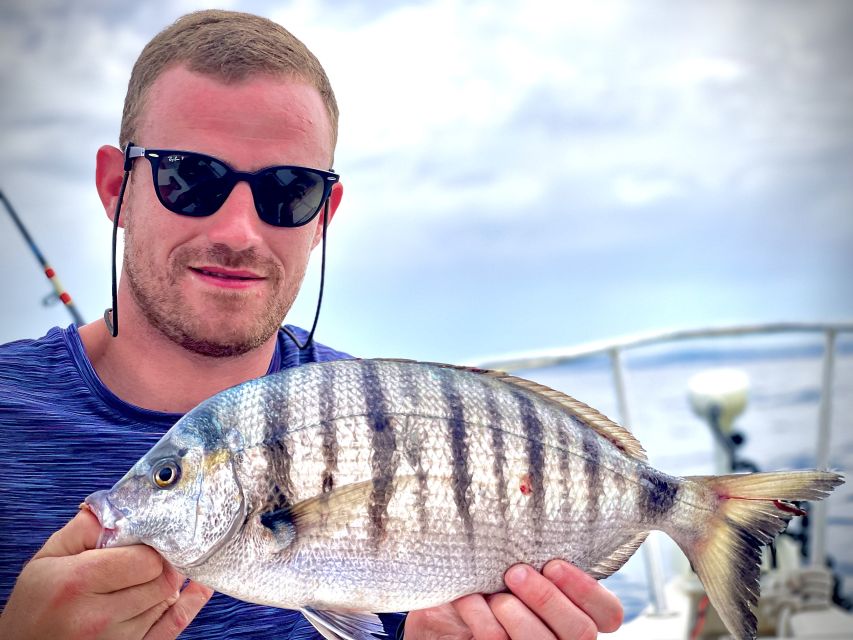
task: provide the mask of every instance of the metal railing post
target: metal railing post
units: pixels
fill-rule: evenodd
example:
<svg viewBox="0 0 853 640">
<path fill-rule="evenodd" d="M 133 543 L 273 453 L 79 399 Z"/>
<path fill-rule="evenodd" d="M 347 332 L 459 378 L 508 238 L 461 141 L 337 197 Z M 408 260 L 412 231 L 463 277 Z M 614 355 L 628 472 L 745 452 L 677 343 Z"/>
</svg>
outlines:
<svg viewBox="0 0 853 640">
<path fill-rule="evenodd" d="M 833 327 L 826 330 L 822 372 L 818 430 L 816 450 L 816 465 L 819 470 L 829 470 L 830 443 L 832 412 L 832 401 L 834 378 L 835 347 L 837 332 Z M 827 501 L 819 501 L 813 504 L 812 524 L 814 528 L 811 539 L 812 543 L 810 551 L 810 565 L 815 568 L 821 568 L 825 566 L 826 548 Z"/>
</svg>

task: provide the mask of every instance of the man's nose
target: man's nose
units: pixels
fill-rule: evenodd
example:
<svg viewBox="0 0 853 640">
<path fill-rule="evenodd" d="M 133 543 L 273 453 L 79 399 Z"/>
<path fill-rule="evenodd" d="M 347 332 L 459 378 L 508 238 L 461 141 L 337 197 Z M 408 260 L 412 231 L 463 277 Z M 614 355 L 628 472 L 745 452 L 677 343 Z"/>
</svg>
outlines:
<svg viewBox="0 0 853 640">
<path fill-rule="evenodd" d="M 259 217 L 255 207 L 250 187 L 246 182 L 238 182 L 221 207 L 208 219 L 207 234 L 212 244 L 223 244 L 236 251 L 258 246 L 262 241 L 262 228 L 264 224 Z"/>
</svg>

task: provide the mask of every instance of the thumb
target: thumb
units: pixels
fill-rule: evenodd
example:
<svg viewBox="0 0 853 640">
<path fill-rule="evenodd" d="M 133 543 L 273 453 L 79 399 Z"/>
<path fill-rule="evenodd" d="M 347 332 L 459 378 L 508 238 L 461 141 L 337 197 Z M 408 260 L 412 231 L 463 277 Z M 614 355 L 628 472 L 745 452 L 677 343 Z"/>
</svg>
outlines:
<svg viewBox="0 0 853 640">
<path fill-rule="evenodd" d="M 61 529 L 50 536 L 46 543 L 35 555 L 33 559 L 44 557 L 55 557 L 76 555 L 84 551 L 96 548 L 101 529 L 101 526 L 96 516 L 90 511 L 84 508 L 79 511 L 76 516 Z"/>
</svg>

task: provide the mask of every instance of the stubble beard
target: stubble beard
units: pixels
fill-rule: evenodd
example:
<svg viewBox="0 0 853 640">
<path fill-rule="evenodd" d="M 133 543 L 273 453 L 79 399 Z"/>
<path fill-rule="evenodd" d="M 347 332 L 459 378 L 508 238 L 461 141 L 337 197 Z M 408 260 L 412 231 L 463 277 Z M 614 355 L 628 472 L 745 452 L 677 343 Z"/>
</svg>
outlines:
<svg viewBox="0 0 853 640">
<path fill-rule="evenodd" d="M 294 274 L 294 281 L 286 282 L 280 266 L 271 259 L 259 257 L 254 249 L 236 252 L 224 245 L 218 244 L 203 249 L 187 246 L 178 247 L 171 254 L 164 273 L 145 257 L 152 255 L 137 244 L 132 223 L 126 227 L 123 269 L 128 279 L 129 289 L 136 304 L 150 325 L 175 344 L 195 354 L 213 358 L 223 358 L 240 356 L 260 347 L 276 334 L 296 296 L 304 274 Z M 232 269 L 250 269 L 265 276 L 271 289 L 274 293 L 267 308 L 254 311 L 255 317 L 247 318 L 243 295 L 238 292 L 224 291 L 210 294 L 211 309 L 220 317 L 238 319 L 242 322 L 226 325 L 227 319 L 220 325 L 210 327 L 210 319 L 201 318 L 202 310 L 196 309 L 184 300 L 179 280 L 188 277 L 189 264 L 216 265 Z"/>
</svg>

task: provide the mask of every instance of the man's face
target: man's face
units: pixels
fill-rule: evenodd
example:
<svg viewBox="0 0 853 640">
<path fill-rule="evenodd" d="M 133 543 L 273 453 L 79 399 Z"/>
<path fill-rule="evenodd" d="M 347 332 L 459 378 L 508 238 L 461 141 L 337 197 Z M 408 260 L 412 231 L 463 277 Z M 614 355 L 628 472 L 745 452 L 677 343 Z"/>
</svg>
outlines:
<svg viewBox="0 0 853 640">
<path fill-rule="evenodd" d="M 311 249 L 318 241 L 322 223 L 322 211 L 311 223 L 294 229 L 270 226 L 258 218 L 248 183 L 239 182 L 221 208 L 211 216 L 198 218 L 177 215 L 163 208 L 153 190 L 150 163 L 137 158 L 127 190 L 121 218 L 125 226 L 124 270 L 132 300 L 150 324 L 170 339 L 193 352 L 211 356 L 237 356 L 260 346 L 274 335 L 295 298 L 304 275 Z M 332 153 L 329 119 L 318 91 L 301 81 L 263 76 L 230 86 L 178 66 L 163 73 L 151 87 L 134 144 L 144 147 L 194 151 L 217 157 L 236 170 L 251 171 L 274 165 L 296 165 L 328 169 Z"/>
</svg>

